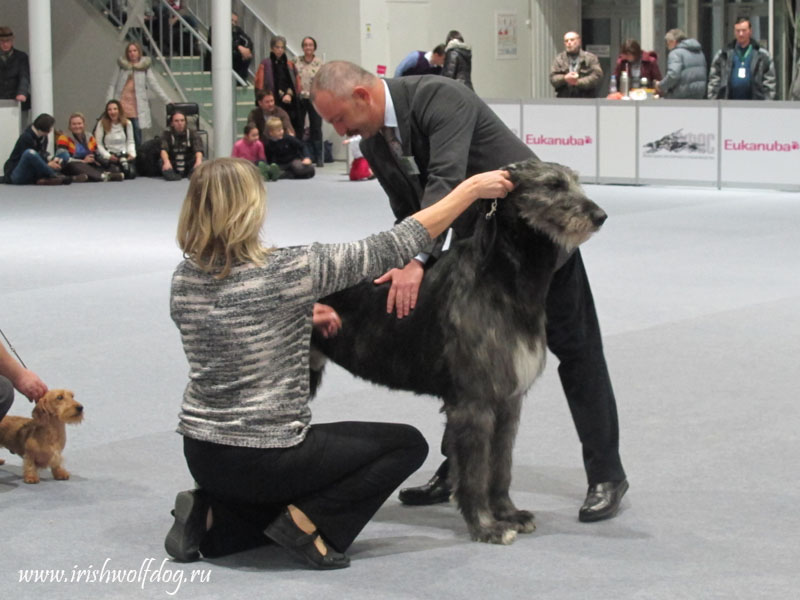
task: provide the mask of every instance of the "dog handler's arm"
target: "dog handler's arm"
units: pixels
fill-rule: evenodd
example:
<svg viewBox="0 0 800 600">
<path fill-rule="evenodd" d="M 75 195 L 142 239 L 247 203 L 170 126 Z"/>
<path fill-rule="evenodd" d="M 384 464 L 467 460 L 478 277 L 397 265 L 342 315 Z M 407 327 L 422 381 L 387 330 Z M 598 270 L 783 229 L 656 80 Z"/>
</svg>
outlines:
<svg viewBox="0 0 800 600">
<path fill-rule="evenodd" d="M 0 375 L 7 377 L 15 388 L 32 401 L 37 400 L 47 392 L 48 388 L 38 376 L 33 372 L 23 367 L 10 355 L 2 344 L 0 344 Z"/>
</svg>

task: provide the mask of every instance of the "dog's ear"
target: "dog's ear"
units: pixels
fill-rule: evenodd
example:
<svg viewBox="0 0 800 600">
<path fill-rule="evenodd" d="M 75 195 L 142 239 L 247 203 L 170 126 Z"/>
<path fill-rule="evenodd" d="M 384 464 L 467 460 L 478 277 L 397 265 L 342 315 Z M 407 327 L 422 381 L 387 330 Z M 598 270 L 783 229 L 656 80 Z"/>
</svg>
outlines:
<svg viewBox="0 0 800 600">
<path fill-rule="evenodd" d="M 52 405 L 52 397 L 50 393 L 43 396 L 37 401 L 32 413 L 34 418 L 45 418 L 54 415 L 55 411 Z"/>
</svg>

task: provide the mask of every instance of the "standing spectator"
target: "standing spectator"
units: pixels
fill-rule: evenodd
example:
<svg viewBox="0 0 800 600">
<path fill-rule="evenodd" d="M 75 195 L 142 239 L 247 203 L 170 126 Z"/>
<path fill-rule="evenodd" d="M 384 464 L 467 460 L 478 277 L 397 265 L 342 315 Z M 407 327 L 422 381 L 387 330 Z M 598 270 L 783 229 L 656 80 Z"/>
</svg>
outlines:
<svg viewBox="0 0 800 600">
<path fill-rule="evenodd" d="M 474 90 L 471 79 L 471 63 L 472 55 L 470 46 L 464 43 L 462 35 L 457 30 L 451 30 L 448 34 L 446 39 L 445 54 L 445 59 L 442 71 L 443 76 L 460 81 L 470 89 Z"/>
<path fill-rule="evenodd" d="M 134 160 L 136 156 L 132 123 L 126 116 L 119 101 L 113 99 L 107 102 L 104 112 L 96 126 L 94 134 L 97 141 L 97 148 L 99 159 L 103 167 L 115 172 L 122 172 L 126 180 L 135 178 Z"/>
<path fill-rule="evenodd" d="M 248 122 L 253 122 L 258 129 L 261 141 L 266 146 L 267 131 L 266 128 L 266 122 L 268 118 L 274 116 L 280 119 L 286 132 L 291 135 L 296 135 L 287 112 L 281 108 L 276 106 L 274 96 L 271 91 L 259 90 L 256 94 L 256 101 L 257 107 L 250 112 L 248 116 Z"/>
<path fill-rule="evenodd" d="M 41 380 L 37 374 L 18 363 L 8 352 L 4 346 L 0 343 L 0 422 L 4 418 L 13 403 L 15 389 L 27 397 L 32 403 L 42 397 L 48 390 L 47 385 Z"/>
<path fill-rule="evenodd" d="M 272 172 L 280 179 L 303 179 L 312 178 L 315 174 L 315 169 L 309 157 L 305 155 L 303 144 L 296 137 L 285 134 L 281 120 L 276 117 L 270 117 L 267 121 L 267 142 L 264 147 L 268 163 L 278 165 L 280 172 Z"/>
<path fill-rule="evenodd" d="M 713 60 L 709 74 L 707 95 L 709 99 L 733 99 L 774 100 L 776 92 L 776 81 L 774 63 L 768 52 L 752 39 L 751 23 L 749 17 L 738 17 L 734 26 L 735 40 L 725 48 L 718 51 Z"/>
<path fill-rule="evenodd" d="M 152 125 L 149 95 L 151 90 L 166 103 L 170 103 L 170 99 L 161 87 L 151 69 L 151 58 L 142 56 L 142 47 L 136 42 L 129 42 L 125 49 L 125 56 L 117 59 L 117 63 L 106 94 L 106 100 L 118 99 L 125 113 L 133 128 L 135 148 L 139 148 L 142 142 L 142 129 L 149 129 Z"/>
<path fill-rule="evenodd" d="M 297 74 L 297 90 L 300 98 L 298 107 L 299 111 L 298 122 L 300 126 L 301 138 L 306 116 L 308 114 L 309 126 L 309 139 L 312 151 L 312 157 L 317 167 L 324 167 L 324 157 L 322 139 L 322 121 L 310 100 L 310 94 L 311 82 L 323 63 L 321 59 L 315 55 L 317 44 L 313 37 L 307 36 L 302 41 L 303 56 L 299 58 L 296 64 Z"/>
<path fill-rule="evenodd" d="M 8 99 L 15 100 L 21 103 L 21 110 L 30 110 L 30 82 L 29 61 L 26 53 L 14 48 L 14 34 L 10 27 L 0 26 L 0 99 Z"/>
<path fill-rule="evenodd" d="M 551 65 L 550 80 L 558 98 L 596 98 L 598 85 L 604 76 L 597 56 L 581 49 L 581 37 L 577 32 L 571 31 L 565 34 L 563 39 L 565 51 L 558 54 Z"/>
<path fill-rule="evenodd" d="M 232 157 L 245 159 L 258 166 L 259 165 L 266 162 L 265 150 L 263 144 L 259 138 L 259 133 L 258 129 L 254 123 L 248 122 L 244 128 L 244 136 L 234 144 L 232 152 Z"/>
<path fill-rule="evenodd" d="M 647 85 L 652 85 L 657 81 L 661 79 L 661 75 L 657 60 L 657 54 L 653 51 L 643 51 L 638 41 L 633 39 L 628 39 L 622 44 L 619 57 L 618 57 L 614 74 L 619 85 L 622 72 L 627 71 L 631 89 L 640 87 L 642 78 L 647 78 Z"/>
<path fill-rule="evenodd" d="M 444 44 L 439 44 L 431 51 L 426 52 L 422 51 L 411 51 L 398 65 L 393 76 L 397 77 L 413 75 L 436 74 L 440 74 L 445 60 L 445 48 Z"/>
<path fill-rule="evenodd" d="M 247 82 L 249 77 L 249 69 L 252 59 L 253 42 L 250 38 L 239 25 L 239 17 L 236 12 L 232 12 L 232 65 L 233 69 L 243 81 Z M 211 71 L 211 55 L 207 52 L 204 57 L 204 70 Z M 208 28 L 208 43 L 212 46 L 212 27 Z"/>
<path fill-rule="evenodd" d="M 286 45 L 286 39 L 282 36 L 272 36 L 270 43 L 271 51 L 269 56 L 262 61 L 256 74 L 255 83 L 256 94 L 261 90 L 273 92 L 277 106 L 285 110 L 290 117 L 293 130 L 303 132 L 302 124 L 298 125 L 297 94 L 295 87 L 297 79 L 297 71 L 293 62 L 289 61 L 285 53 Z"/>
<path fill-rule="evenodd" d="M 56 156 L 62 160 L 63 172 L 68 175 L 76 175 L 85 174 L 89 181 L 97 182 L 104 181 L 123 181 L 122 173 L 103 170 L 100 163 L 96 158 L 97 150 L 97 142 L 94 136 L 85 130 L 85 116 L 78 111 L 69 116 L 69 132 L 60 132 L 56 140 Z"/>
<path fill-rule="evenodd" d="M 71 177 L 61 175 L 62 165 L 62 159 L 50 157 L 47 150 L 48 136 L 53 128 L 55 120 L 51 115 L 43 113 L 36 117 L 33 123 L 25 129 L 18 139 L 9 158 L 4 165 L 4 174 L 6 182 L 18 185 L 36 184 L 41 185 L 54 185 L 69 184 L 73 181 Z M 77 181 L 87 181 L 85 174 Z"/>
<path fill-rule="evenodd" d="M 669 51 L 666 77 L 655 85 L 661 97 L 673 99 L 700 99 L 705 98 L 707 81 L 707 63 L 700 44 L 697 40 L 686 37 L 685 33 L 679 29 L 672 29 L 666 33 L 665 38 L 667 47 Z"/>
<path fill-rule="evenodd" d="M 195 168 L 202 163 L 203 155 L 203 144 L 197 132 L 188 128 L 186 117 L 181 111 L 174 111 L 170 118 L 169 127 L 161 134 L 161 149 L 160 153 L 162 176 L 169 181 L 176 181 L 184 177 L 189 177 Z"/>
</svg>

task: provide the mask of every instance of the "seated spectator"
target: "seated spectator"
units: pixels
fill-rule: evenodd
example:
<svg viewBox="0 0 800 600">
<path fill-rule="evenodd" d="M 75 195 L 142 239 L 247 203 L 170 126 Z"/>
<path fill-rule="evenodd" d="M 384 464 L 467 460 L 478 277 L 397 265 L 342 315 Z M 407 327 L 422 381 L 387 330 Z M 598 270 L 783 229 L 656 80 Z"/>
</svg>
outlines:
<svg viewBox="0 0 800 600">
<path fill-rule="evenodd" d="M 398 65 L 393 76 L 397 77 L 413 75 L 436 74 L 441 73 L 445 58 L 445 48 L 444 44 L 439 44 L 433 50 L 428 52 L 420 51 L 411 51 Z"/>
<path fill-rule="evenodd" d="M 69 175 L 76 175 L 85 174 L 89 181 L 95 182 L 104 181 L 120 181 L 124 179 L 122 173 L 105 171 L 96 159 L 97 143 L 93 135 L 85 133 L 85 118 L 82 113 L 76 112 L 69 116 L 69 132 L 60 132 L 56 140 L 56 156 L 62 160 L 63 173 Z"/>
<path fill-rule="evenodd" d="M 72 178 L 61 174 L 62 166 L 62 159 L 50 157 L 47 150 L 48 136 L 53 128 L 55 120 L 51 115 L 44 113 L 36 117 L 32 125 L 28 126 L 19 137 L 10 156 L 4 165 L 4 174 L 6 182 L 18 185 L 36 184 L 41 185 L 57 185 L 68 184 L 72 182 Z M 86 181 L 85 176 L 76 179 L 80 181 Z"/>
<path fill-rule="evenodd" d="M 662 79 L 657 60 L 657 54 L 653 51 L 643 51 L 637 40 L 629 39 L 622 44 L 619 57 L 618 57 L 614 74 L 619 85 L 623 70 L 629 74 L 630 89 L 641 87 L 641 79 L 647 78 L 647 87 L 655 86 L 655 82 Z"/>
<path fill-rule="evenodd" d="M 271 164 L 277 164 L 280 170 L 277 179 L 304 179 L 314 177 L 315 169 L 310 158 L 304 154 L 304 145 L 297 138 L 285 134 L 283 125 L 280 119 L 276 117 L 270 117 L 267 121 L 267 129 L 268 135 L 265 150 L 267 161 Z"/>
<path fill-rule="evenodd" d="M 195 168 L 201 164 L 203 159 L 203 146 L 202 141 L 196 131 L 189 129 L 187 125 L 186 117 L 181 111 L 175 111 L 170 118 L 169 127 L 161 134 L 161 168 L 164 179 L 171 181 L 175 181 L 185 177 L 189 177 Z"/>
<path fill-rule="evenodd" d="M 133 179 L 136 175 L 134 164 L 136 153 L 133 128 L 132 124 L 126 117 L 119 101 L 113 99 L 107 102 L 105 109 L 95 128 L 94 136 L 97 142 L 97 153 L 96 157 L 104 168 L 114 172 L 121 172 L 125 179 Z"/>
<path fill-rule="evenodd" d="M 295 136 L 295 131 L 292 126 L 290 117 L 286 111 L 276 105 L 272 91 L 260 90 L 256 92 L 256 102 L 257 108 L 253 109 L 248 116 L 248 122 L 253 122 L 258 129 L 260 138 L 265 147 L 267 142 L 266 122 L 269 117 L 278 117 L 281 121 L 283 125 L 284 131 L 290 135 Z"/>
<path fill-rule="evenodd" d="M 233 145 L 232 157 L 245 159 L 256 165 L 266 162 L 265 152 L 263 144 L 259 138 L 259 133 L 255 124 L 249 121 L 244 128 L 244 136 Z"/>
</svg>

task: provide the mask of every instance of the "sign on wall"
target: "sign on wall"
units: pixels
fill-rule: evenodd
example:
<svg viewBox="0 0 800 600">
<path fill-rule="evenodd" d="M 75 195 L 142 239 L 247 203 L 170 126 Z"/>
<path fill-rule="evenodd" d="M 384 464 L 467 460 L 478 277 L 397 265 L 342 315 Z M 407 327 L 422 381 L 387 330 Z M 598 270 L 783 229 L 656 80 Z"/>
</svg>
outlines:
<svg viewBox="0 0 800 600">
<path fill-rule="evenodd" d="M 596 177 L 597 145 L 596 141 L 597 121 L 597 112 L 595 103 L 580 104 L 563 101 L 558 104 L 524 104 L 523 109 L 522 139 L 533 151 L 542 160 L 563 164 L 575 170 L 584 178 Z"/>
<path fill-rule="evenodd" d="M 722 105 L 721 110 L 721 182 L 726 183 L 763 184 L 779 184 L 800 185 L 800 113 L 794 108 L 783 109 L 758 107 L 758 118 L 754 118 L 752 108 L 741 108 Z"/>
<path fill-rule="evenodd" d="M 495 28 L 496 51 L 496 58 L 501 59 L 516 59 L 518 55 L 517 26 L 517 16 L 515 12 L 510 12 L 506 11 L 500 12 L 495 12 L 496 30 Z"/>
<path fill-rule="evenodd" d="M 639 173 L 639 180 L 666 180 L 707 182 L 714 181 L 717 176 L 718 144 L 719 137 L 717 113 L 718 108 L 713 106 L 705 107 L 689 106 L 685 108 L 644 104 L 639 107 L 639 135 L 638 139 Z"/>
</svg>

